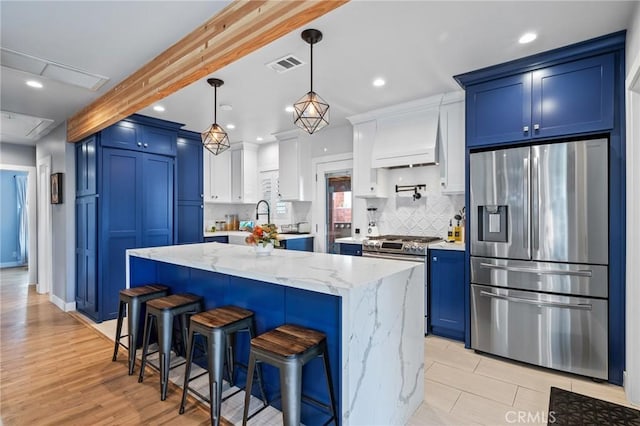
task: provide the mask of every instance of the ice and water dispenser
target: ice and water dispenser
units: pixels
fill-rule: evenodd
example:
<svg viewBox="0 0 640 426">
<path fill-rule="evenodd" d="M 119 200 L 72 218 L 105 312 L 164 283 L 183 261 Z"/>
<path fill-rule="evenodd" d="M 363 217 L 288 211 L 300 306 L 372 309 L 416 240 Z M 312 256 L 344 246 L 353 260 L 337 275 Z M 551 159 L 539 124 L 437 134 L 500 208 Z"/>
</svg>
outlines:
<svg viewBox="0 0 640 426">
<path fill-rule="evenodd" d="M 508 216 L 508 205 L 481 205 L 476 208 L 478 208 L 478 230 L 477 241 L 498 242 L 507 242 L 508 230 L 508 224 L 507 220 Z"/>
</svg>

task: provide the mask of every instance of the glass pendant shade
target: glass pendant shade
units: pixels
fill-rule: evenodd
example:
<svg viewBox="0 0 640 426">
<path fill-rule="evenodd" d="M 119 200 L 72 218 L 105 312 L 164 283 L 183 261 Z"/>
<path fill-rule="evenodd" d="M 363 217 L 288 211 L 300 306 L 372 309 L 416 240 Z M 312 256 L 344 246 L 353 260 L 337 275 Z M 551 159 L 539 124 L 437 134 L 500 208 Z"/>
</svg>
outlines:
<svg viewBox="0 0 640 426">
<path fill-rule="evenodd" d="M 201 135 L 203 146 L 208 150 L 215 155 L 217 155 L 223 152 L 230 147 L 230 144 L 228 136 L 221 126 L 214 122 L 206 131 L 204 131 Z"/>
<path fill-rule="evenodd" d="M 315 29 L 306 29 L 301 34 L 302 39 L 310 45 L 310 90 L 300 99 L 293 104 L 294 110 L 293 114 L 294 118 L 294 124 L 307 132 L 311 134 L 323 128 L 329 124 L 329 104 L 316 93 L 313 91 L 313 45 L 322 40 L 322 33 Z"/>
<path fill-rule="evenodd" d="M 215 78 L 210 78 L 206 80 L 214 89 L 214 122 L 208 129 L 201 133 L 202 145 L 213 154 L 217 155 L 230 148 L 230 142 L 227 134 L 221 126 L 217 124 L 216 116 L 217 104 L 217 88 L 225 84 L 222 80 Z"/>
<path fill-rule="evenodd" d="M 310 91 L 294 104 L 294 124 L 311 134 L 323 128 L 329 124 L 329 104 L 313 91 Z"/>
</svg>

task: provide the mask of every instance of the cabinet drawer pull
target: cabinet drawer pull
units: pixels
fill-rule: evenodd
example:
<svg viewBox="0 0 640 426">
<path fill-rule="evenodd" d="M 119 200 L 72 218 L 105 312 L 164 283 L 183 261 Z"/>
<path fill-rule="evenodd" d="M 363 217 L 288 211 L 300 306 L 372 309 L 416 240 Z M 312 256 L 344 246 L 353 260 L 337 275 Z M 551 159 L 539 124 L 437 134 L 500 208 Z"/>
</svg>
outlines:
<svg viewBox="0 0 640 426">
<path fill-rule="evenodd" d="M 534 124 L 534 130 L 536 130 L 536 131 L 540 129 L 540 125 L 538 124 Z"/>
<path fill-rule="evenodd" d="M 139 141 L 137 144 L 138 147 L 141 147 L 142 145 L 141 141 L 140 143 Z"/>
<path fill-rule="evenodd" d="M 529 126 L 524 126 L 523 128 L 523 132 L 525 132 L 525 133 L 529 131 Z"/>
<path fill-rule="evenodd" d="M 145 143 L 142 145 L 146 148 L 149 146 L 147 145 L 149 144 Z"/>
</svg>

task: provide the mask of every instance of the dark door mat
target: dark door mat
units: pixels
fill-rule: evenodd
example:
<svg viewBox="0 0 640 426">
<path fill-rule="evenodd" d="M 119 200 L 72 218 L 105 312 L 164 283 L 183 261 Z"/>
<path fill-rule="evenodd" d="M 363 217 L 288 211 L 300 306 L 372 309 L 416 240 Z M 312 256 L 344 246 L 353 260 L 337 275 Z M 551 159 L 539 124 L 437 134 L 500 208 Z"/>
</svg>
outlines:
<svg viewBox="0 0 640 426">
<path fill-rule="evenodd" d="M 620 405 L 568 391 L 555 387 L 551 387 L 548 418 L 548 425 L 615 425 L 640 426 L 640 411 Z"/>
</svg>

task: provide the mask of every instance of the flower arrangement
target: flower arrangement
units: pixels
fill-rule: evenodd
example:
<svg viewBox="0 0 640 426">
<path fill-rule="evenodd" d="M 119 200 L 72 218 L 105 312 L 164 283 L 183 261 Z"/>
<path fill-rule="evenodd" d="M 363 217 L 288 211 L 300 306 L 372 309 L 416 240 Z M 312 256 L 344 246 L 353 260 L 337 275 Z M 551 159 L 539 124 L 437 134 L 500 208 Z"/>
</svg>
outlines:
<svg viewBox="0 0 640 426">
<path fill-rule="evenodd" d="M 277 226 L 274 224 L 264 224 L 262 225 L 256 225 L 255 227 L 246 229 L 252 233 L 245 238 L 245 242 L 250 245 L 261 245 L 265 248 L 270 242 L 275 247 L 279 246 L 279 242 L 277 238 Z"/>
</svg>

